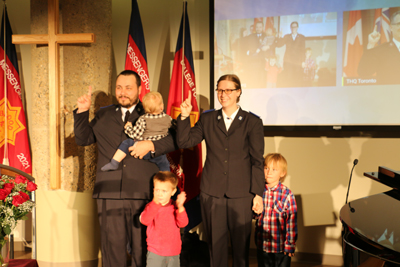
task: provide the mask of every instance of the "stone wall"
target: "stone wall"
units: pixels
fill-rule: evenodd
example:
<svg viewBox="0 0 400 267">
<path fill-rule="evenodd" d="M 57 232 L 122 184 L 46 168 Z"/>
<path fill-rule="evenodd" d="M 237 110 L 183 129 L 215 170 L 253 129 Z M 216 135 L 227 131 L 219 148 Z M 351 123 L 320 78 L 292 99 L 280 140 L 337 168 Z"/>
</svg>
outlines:
<svg viewBox="0 0 400 267">
<path fill-rule="evenodd" d="M 76 107 L 77 98 L 87 92 L 89 84 L 93 87 L 92 112 L 100 107 L 111 103 L 111 69 L 112 65 L 111 40 L 111 0 L 88 0 L 82 1 L 70 0 L 68 1 L 60 1 L 60 33 L 95 33 L 96 42 L 92 44 L 69 44 L 60 46 L 60 127 L 61 149 L 61 189 L 69 191 L 83 192 L 93 189 L 95 175 L 96 149 L 93 145 L 85 148 L 79 147 L 75 144 L 73 129 L 73 116 L 72 112 Z M 32 145 L 34 176 L 38 178 L 38 182 L 42 189 L 49 189 L 49 144 L 49 138 L 48 119 L 49 115 L 48 82 L 48 51 L 47 46 L 38 46 L 32 45 L 32 100 L 35 105 L 33 110 Z M 47 0 L 36 0 L 31 2 L 31 34 L 47 34 Z"/>
</svg>

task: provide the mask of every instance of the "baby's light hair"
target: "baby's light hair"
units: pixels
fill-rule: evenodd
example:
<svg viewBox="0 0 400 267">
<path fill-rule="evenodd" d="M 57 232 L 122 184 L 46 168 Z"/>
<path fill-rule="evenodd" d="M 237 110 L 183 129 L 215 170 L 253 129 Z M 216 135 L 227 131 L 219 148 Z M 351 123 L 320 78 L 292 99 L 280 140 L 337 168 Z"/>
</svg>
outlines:
<svg viewBox="0 0 400 267">
<path fill-rule="evenodd" d="M 179 181 L 176 175 L 173 173 L 169 171 L 158 171 L 160 172 L 156 173 L 153 179 L 153 184 L 155 181 L 162 182 L 167 182 L 171 183 L 172 187 L 175 188 L 178 184 Z"/>
<path fill-rule="evenodd" d="M 264 158 L 264 168 L 267 167 L 270 162 L 273 162 L 275 166 L 277 163 L 281 169 L 285 174 L 284 176 L 280 178 L 281 183 L 282 182 L 285 180 L 287 172 L 287 162 L 285 158 L 279 153 L 268 153 Z"/>
<path fill-rule="evenodd" d="M 142 101 L 143 105 L 143 107 L 146 113 L 160 113 L 160 107 L 163 103 L 163 100 L 161 94 L 158 92 L 149 92 L 144 96 Z"/>
</svg>

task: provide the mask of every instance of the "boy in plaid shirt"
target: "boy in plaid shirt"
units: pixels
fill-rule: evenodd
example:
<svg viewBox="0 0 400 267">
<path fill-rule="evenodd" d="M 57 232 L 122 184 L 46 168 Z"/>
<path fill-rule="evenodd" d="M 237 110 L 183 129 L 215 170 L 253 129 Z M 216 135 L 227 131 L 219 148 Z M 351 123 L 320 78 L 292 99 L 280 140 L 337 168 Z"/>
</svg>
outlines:
<svg viewBox="0 0 400 267">
<path fill-rule="evenodd" d="M 266 184 L 263 195 L 264 212 L 256 216 L 255 240 L 257 247 L 257 258 L 259 267 L 286 267 L 290 266 L 291 260 L 295 252 L 295 243 L 297 239 L 297 206 L 294 196 L 289 188 L 282 184 L 287 173 L 287 161 L 281 154 L 275 153 L 271 153 L 266 156 L 264 160 L 264 171 Z"/>
<path fill-rule="evenodd" d="M 156 141 L 168 135 L 168 130 L 172 123 L 172 118 L 163 112 L 164 106 L 161 94 L 157 92 L 148 92 L 143 98 L 143 107 L 146 113 L 138 118 L 133 128 L 132 123 L 128 121 L 125 126 L 125 133 L 132 139 L 127 139 L 122 142 L 110 162 L 102 167 L 101 170 L 104 171 L 114 170 L 118 169 L 119 164 L 126 156 L 129 151 L 129 147 L 133 146 L 138 140 L 147 140 Z M 156 164 L 161 171 L 169 171 L 170 167 L 169 162 L 165 154 L 158 157 L 152 158 L 150 152 L 142 158 L 145 159 Z"/>
</svg>

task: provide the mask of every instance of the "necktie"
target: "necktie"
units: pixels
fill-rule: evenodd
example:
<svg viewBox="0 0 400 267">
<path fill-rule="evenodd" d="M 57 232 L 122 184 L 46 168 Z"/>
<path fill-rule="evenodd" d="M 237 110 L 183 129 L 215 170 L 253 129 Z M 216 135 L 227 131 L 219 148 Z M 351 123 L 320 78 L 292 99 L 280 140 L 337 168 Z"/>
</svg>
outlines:
<svg viewBox="0 0 400 267">
<path fill-rule="evenodd" d="M 128 109 L 125 114 L 124 123 L 128 122 L 129 116 L 130 116 L 130 112 Z"/>
</svg>

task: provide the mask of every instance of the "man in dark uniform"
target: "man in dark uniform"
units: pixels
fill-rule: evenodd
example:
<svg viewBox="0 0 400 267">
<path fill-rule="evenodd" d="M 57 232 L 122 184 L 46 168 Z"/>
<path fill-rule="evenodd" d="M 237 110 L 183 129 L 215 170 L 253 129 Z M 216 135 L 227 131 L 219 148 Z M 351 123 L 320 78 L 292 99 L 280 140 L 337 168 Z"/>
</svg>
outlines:
<svg viewBox="0 0 400 267">
<path fill-rule="evenodd" d="M 369 34 L 368 39 L 367 49 L 365 50 L 358 67 L 358 73 L 361 78 L 369 79 L 376 78 L 376 84 L 400 84 L 400 77 L 399 73 L 400 65 L 400 11 L 397 11 L 391 16 L 390 27 L 392 34 L 392 40 L 383 44 L 376 46 L 382 36 L 377 30 L 376 25 L 373 32 Z"/>
<path fill-rule="evenodd" d="M 139 215 L 152 196 L 152 185 L 151 180 L 154 174 L 159 171 L 155 164 L 141 158 L 150 151 L 153 151 L 155 156 L 161 155 L 177 149 L 172 134 L 158 141 L 139 141 L 136 146 L 130 148 L 131 154 L 124 159 L 117 170 L 106 172 L 97 169 L 97 176 L 93 194 L 93 198 L 97 199 L 98 212 L 101 231 L 102 267 L 126 267 L 126 247 L 129 243 L 132 248 L 132 266 L 145 266 L 145 255 L 146 251 L 145 238 L 145 227 L 139 223 Z M 135 72 L 126 69 L 117 76 L 115 94 L 118 104 L 102 108 L 96 114 L 94 119 L 89 122 L 89 111 L 91 104 L 91 86 L 87 95 L 81 96 L 78 100 L 78 107 L 74 112 L 74 122 L 75 140 L 78 145 L 85 146 L 96 143 L 98 148 L 98 166 L 102 166 L 109 162 L 121 142 L 128 138 L 124 131 L 124 126 L 127 121 L 135 123 L 139 116 L 144 114 L 144 110 L 138 97 L 141 89 L 140 76 Z"/>
<path fill-rule="evenodd" d="M 279 38 L 275 42 L 276 47 L 281 47 L 286 45 L 286 48 L 283 60 L 283 71 L 278 82 L 278 87 L 291 87 L 302 86 L 303 74 L 302 64 L 305 59 L 305 36 L 298 33 L 299 26 L 297 21 L 293 21 L 290 26 L 291 30 L 291 34 L 286 34 L 282 39 L 282 32 L 279 33 Z"/>
</svg>

